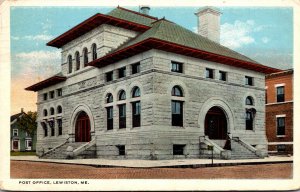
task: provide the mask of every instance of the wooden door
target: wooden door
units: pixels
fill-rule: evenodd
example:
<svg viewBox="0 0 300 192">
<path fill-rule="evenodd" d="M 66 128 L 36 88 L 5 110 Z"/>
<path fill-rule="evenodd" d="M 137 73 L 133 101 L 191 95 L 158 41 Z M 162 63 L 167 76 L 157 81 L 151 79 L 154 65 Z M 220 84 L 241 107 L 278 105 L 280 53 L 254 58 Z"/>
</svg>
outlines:
<svg viewBox="0 0 300 192">
<path fill-rule="evenodd" d="M 212 107 L 208 112 L 205 119 L 205 136 L 206 134 L 209 138 L 210 139 L 226 139 L 227 133 L 227 122 L 226 117 L 223 111 L 223 110 L 218 107 Z"/>
<path fill-rule="evenodd" d="M 75 142 L 89 142 L 91 137 L 90 136 L 90 121 L 88 116 L 85 112 L 81 112 L 78 117 L 76 122 L 75 135 Z"/>
</svg>

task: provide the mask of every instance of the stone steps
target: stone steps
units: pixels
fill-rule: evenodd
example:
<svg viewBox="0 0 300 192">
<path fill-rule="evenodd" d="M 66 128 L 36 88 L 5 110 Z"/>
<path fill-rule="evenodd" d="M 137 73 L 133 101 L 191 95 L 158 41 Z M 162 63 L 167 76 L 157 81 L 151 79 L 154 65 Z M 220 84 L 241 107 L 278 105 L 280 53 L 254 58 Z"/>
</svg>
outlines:
<svg viewBox="0 0 300 192">
<path fill-rule="evenodd" d="M 74 143 L 67 143 L 58 148 L 51 152 L 47 154 L 42 157 L 44 159 L 66 159 L 68 158 L 67 153 L 67 148 L 70 146 L 72 146 L 74 150 L 87 143 L 85 142 L 76 142 Z M 85 156 L 84 156 L 85 158 L 93 155 L 93 152 L 87 152 Z"/>
<path fill-rule="evenodd" d="M 231 148 L 232 146 L 231 155 L 231 159 L 255 159 L 259 158 L 256 154 L 248 149 L 238 142 L 233 140 L 231 140 Z"/>
</svg>

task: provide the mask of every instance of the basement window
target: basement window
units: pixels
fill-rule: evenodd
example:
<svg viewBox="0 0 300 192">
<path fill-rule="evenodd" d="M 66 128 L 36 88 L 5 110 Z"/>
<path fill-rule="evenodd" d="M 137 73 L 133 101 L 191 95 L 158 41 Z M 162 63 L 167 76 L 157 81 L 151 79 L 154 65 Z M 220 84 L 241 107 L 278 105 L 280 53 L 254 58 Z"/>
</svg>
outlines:
<svg viewBox="0 0 300 192">
<path fill-rule="evenodd" d="M 186 145 L 178 144 L 174 144 L 173 147 L 173 155 L 184 155 L 184 149 Z"/>
<path fill-rule="evenodd" d="M 119 156 L 125 156 L 125 145 L 117 145 L 118 150 L 119 152 Z"/>
<path fill-rule="evenodd" d="M 282 144 L 278 145 L 277 146 L 277 151 L 280 152 L 285 152 L 286 150 L 286 146 Z"/>
</svg>

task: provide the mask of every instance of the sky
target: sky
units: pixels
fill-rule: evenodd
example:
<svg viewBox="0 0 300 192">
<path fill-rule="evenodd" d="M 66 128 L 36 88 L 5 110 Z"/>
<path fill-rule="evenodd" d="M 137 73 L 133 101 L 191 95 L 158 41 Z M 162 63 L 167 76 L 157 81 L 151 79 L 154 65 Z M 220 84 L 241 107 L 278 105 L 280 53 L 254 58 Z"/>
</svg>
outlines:
<svg viewBox="0 0 300 192">
<path fill-rule="evenodd" d="M 107 14 L 114 7 L 11 7 L 10 19 L 11 23 L 10 35 L 11 47 L 11 114 L 19 113 L 22 107 L 26 111 L 36 111 L 36 99 L 37 95 L 35 92 L 25 91 L 24 88 L 36 83 L 60 71 L 61 58 L 60 55 L 60 49 L 46 46 L 47 42 L 65 32 L 76 25 L 97 13 Z M 288 69 L 293 67 L 293 9 L 286 7 L 218 7 L 222 13 L 221 18 L 221 27 L 220 43 L 265 65 L 282 69 Z M 194 14 L 200 7 L 151 7 L 150 15 L 160 18 L 164 17 L 192 31 L 197 32 L 197 19 Z M 124 7 L 138 12 L 138 6 L 134 7 Z"/>
</svg>

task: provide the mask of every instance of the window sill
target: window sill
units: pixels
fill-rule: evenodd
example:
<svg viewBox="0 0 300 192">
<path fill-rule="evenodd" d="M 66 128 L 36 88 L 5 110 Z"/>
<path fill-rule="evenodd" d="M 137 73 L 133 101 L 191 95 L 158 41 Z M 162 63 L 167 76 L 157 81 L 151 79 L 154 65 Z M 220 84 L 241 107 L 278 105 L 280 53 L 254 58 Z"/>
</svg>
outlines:
<svg viewBox="0 0 300 192">
<path fill-rule="evenodd" d="M 134 130 L 141 129 L 141 126 L 137 127 L 131 127 L 130 130 Z"/>
<path fill-rule="evenodd" d="M 286 135 L 278 135 L 275 137 L 282 138 L 286 137 Z"/>
<path fill-rule="evenodd" d="M 177 129 L 185 129 L 185 127 L 183 126 L 172 126 L 172 128 Z"/>
</svg>

